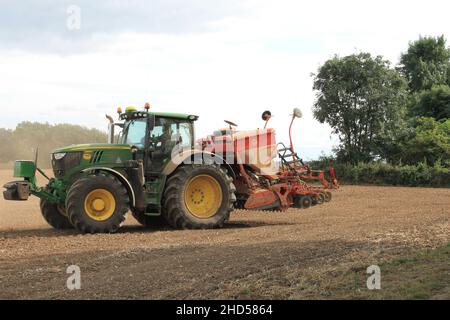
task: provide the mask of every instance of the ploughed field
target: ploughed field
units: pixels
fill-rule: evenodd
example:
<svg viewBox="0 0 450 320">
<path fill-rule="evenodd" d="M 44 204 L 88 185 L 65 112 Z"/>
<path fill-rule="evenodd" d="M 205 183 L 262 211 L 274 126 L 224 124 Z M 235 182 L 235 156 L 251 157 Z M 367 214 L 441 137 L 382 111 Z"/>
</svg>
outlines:
<svg viewBox="0 0 450 320">
<path fill-rule="evenodd" d="M 413 287 L 424 273 L 441 275 L 438 292 L 431 292 L 425 297 L 438 298 L 450 298 L 450 259 L 431 270 L 418 269 L 412 276 L 408 271 L 395 279 L 394 275 L 402 266 L 395 261 L 409 261 L 408 257 L 417 257 L 417 252 L 429 252 L 450 242 L 450 189 L 440 189 L 358 186 L 345 186 L 333 193 L 332 202 L 306 210 L 291 209 L 286 212 L 263 212 L 235 211 L 224 229 L 198 231 L 142 228 L 129 214 L 125 227 L 117 234 L 81 235 L 73 231 L 57 231 L 48 226 L 40 215 L 38 199 L 33 198 L 27 202 L 8 202 L 0 199 L 0 299 L 80 299 L 108 298 L 119 299 L 253 299 L 373 298 L 366 285 L 366 268 L 371 265 L 381 265 L 382 289 L 396 297 L 403 297 L 401 292 L 395 293 L 399 286 Z M 70 265 L 78 265 L 81 271 L 81 290 L 68 291 L 66 284 L 69 275 L 65 272 Z M 10 170 L 1 170 L 0 185 L 12 179 Z M 383 265 L 387 266 L 388 274 L 383 274 Z M 432 262 L 428 261 L 424 266 L 433 267 Z M 440 254 L 439 259 L 449 258 Z"/>
</svg>

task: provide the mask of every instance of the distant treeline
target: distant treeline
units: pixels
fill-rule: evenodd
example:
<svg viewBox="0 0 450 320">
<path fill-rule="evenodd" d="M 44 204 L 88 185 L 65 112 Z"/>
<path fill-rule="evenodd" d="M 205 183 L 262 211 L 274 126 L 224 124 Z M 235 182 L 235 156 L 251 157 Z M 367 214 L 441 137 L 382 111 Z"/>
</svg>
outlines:
<svg viewBox="0 0 450 320">
<path fill-rule="evenodd" d="M 315 161 L 310 161 L 309 165 L 314 168 L 324 170 L 327 179 L 329 179 L 328 169 L 330 165 L 334 166 L 337 172 L 337 177 L 340 184 L 371 185 L 388 185 L 418 187 L 450 187 L 450 169 L 446 167 L 439 161 L 431 165 L 425 161 L 414 164 L 393 164 L 380 162 L 376 162 L 352 164 L 336 162 L 330 163 L 335 159 L 323 157 L 319 160 Z"/>
<path fill-rule="evenodd" d="M 0 128 L 0 150 L 3 150 L 0 154 L 0 164 L 6 164 L 11 163 L 15 160 L 20 159 L 34 159 L 34 150 L 39 147 L 39 153 L 38 166 L 45 168 L 50 168 L 50 153 L 56 148 L 62 147 L 74 144 L 91 143 L 103 143 L 107 141 L 107 134 L 97 129 L 92 129 L 76 125 L 64 124 L 53 125 L 46 123 L 21 122 L 14 130 Z"/>
</svg>

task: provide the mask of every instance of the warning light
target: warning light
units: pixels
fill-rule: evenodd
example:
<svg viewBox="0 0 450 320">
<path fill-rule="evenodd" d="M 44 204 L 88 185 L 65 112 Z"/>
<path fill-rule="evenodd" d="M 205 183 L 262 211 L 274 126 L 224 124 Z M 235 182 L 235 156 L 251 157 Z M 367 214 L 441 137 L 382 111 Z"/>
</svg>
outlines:
<svg viewBox="0 0 450 320">
<path fill-rule="evenodd" d="M 131 112 L 137 111 L 136 107 L 132 106 L 128 106 L 130 107 L 127 107 L 125 111 L 126 113 Z"/>
<path fill-rule="evenodd" d="M 145 103 L 145 104 L 144 108 L 148 111 L 149 110 L 151 106 L 149 102 Z"/>
<path fill-rule="evenodd" d="M 120 107 L 118 107 L 117 112 L 119 115 L 122 114 L 122 108 Z"/>
</svg>

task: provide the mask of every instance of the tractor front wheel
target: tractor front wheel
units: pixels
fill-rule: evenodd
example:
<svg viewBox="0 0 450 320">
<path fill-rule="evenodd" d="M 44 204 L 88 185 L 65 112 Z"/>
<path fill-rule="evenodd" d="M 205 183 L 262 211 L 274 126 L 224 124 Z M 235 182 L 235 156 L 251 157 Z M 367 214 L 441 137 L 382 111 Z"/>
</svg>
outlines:
<svg viewBox="0 0 450 320">
<path fill-rule="evenodd" d="M 59 230 L 68 229 L 72 229 L 73 227 L 68 218 L 65 210 L 64 206 L 52 203 L 46 200 L 41 199 L 40 203 L 40 207 L 42 215 L 48 224 L 54 228 Z"/>
<path fill-rule="evenodd" d="M 75 228 L 84 233 L 114 233 L 120 228 L 125 220 L 125 216 L 129 209 L 129 197 L 126 189 L 114 176 L 98 174 L 81 178 L 73 184 L 68 193 L 66 201 L 66 206 L 69 219 Z"/>
<path fill-rule="evenodd" d="M 230 213 L 234 210 L 234 206 L 236 199 L 235 193 L 236 189 L 231 178 L 224 169 L 217 165 L 204 165 L 187 165 L 179 167 L 172 176 L 168 179 L 164 193 L 163 208 L 163 214 L 170 225 L 175 228 L 184 229 L 208 229 L 222 227 L 225 221 L 229 219 Z"/>
</svg>

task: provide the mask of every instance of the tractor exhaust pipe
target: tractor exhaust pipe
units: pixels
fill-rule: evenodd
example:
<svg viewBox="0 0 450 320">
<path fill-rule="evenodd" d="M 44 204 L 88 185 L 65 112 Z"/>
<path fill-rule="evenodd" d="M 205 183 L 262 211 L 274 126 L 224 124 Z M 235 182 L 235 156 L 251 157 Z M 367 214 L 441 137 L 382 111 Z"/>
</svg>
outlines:
<svg viewBox="0 0 450 320">
<path fill-rule="evenodd" d="M 110 115 L 106 115 L 106 117 L 109 121 L 108 128 L 108 143 L 110 144 L 114 144 L 115 132 L 115 124 L 113 119 Z"/>
</svg>

